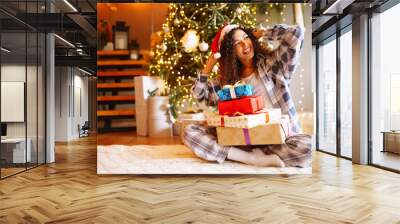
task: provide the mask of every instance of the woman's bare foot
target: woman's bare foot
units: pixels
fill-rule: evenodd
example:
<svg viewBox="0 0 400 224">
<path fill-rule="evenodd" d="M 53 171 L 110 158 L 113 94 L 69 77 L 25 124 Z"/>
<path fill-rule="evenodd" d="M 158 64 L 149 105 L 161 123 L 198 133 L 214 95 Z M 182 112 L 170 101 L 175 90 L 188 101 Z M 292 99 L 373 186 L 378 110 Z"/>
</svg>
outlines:
<svg viewBox="0 0 400 224">
<path fill-rule="evenodd" d="M 251 165 L 260 166 L 279 167 L 283 167 L 285 166 L 282 160 L 278 156 L 274 154 L 268 155 L 265 154 L 261 149 L 257 148 L 249 152 L 235 147 L 231 147 L 228 153 L 227 158 L 231 160 L 240 162 Z"/>
<path fill-rule="evenodd" d="M 249 160 L 249 164 L 257 166 L 274 167 L 283 167 L 285 166 L 283 161 L 280 158 L 280 157 L 274 154 L 266 155 L 261 149 L 257 148 L 248 153 L 250 154 L 250 156 Z"/>
</svg>

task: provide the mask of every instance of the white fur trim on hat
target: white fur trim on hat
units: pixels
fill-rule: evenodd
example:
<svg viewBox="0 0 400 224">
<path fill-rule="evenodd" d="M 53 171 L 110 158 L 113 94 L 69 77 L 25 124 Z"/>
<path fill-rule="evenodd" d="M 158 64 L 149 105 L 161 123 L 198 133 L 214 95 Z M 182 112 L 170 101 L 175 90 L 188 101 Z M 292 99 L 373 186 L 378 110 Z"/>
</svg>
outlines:
<svg viewBox="0 0 400 224">
<path fill-rule="evenodd" d="M 221 56 L 220 52 L 218 52 L 213 55 L 214 59 L 218 59 L 222 57 Z"/>
<path fill-rule="evenodd" d="M 232 30 L 239 27 L 239 25 L 235 24 L 231 24 L 227 25 L 222 29 L 220 37 L 218 43 L 218 49 L 220 49 L 221 44 L 224 38 L 224 36 Z"/>
</svg>

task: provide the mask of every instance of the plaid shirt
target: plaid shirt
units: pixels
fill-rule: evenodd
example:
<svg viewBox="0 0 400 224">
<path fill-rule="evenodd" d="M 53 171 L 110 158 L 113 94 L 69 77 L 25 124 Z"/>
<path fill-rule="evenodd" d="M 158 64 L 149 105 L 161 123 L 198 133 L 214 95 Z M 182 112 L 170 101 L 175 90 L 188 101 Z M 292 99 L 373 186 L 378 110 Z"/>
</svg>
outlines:
<svg viewBox="0 0 400 224">
<path fill-rule="evenodd" d="M 277 104 L 278 103 L 283 113 L 289 115 L 293 132 L 297 134 L 301 132 L 296 110 L 289 88 L 289 84 L 298 62 L 303 44 L 304 36 L 304 28 L 296 25 L 294 26 L 288 26 L 283 24 L 279 24 L 264 32 L 264 37 L 271 41 L 279 41 L 280 45 L 273 51 L 267 55 L 263 55 L 261 60 L 257 63 L 257 69 L 263 83 L 273 104 Z M 200 75 L 192 88 L 192 96 L 200 102 L 205 101 L 210 105 L 215 106 L 218 101 L 218 96 L 216 93 L 221 87 L 218 79 L 208 80 L 206 75 Z"/>
</svg>

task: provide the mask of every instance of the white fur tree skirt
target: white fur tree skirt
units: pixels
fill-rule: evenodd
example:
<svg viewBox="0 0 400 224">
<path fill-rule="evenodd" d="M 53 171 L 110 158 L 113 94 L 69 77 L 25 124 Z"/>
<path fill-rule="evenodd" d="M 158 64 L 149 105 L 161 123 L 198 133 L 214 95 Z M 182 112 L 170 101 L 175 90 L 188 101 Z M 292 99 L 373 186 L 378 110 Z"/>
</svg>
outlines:
<svg viewBox="0 0 400 224">
<path fill-rule="evenodd" d="M 257 167 L 229 161 L 226 161 L 222 164 L 206 161 L 199 158 L 189 149 L 183 145 L 137 145 L 133 146 L 117 145 L 103 146 L 99 145 L 97 148 L 97 173 L 100 174 L 311 174 L 312 168 L 303 168 L 287 167 L 283 168 Z"/>
</svg>

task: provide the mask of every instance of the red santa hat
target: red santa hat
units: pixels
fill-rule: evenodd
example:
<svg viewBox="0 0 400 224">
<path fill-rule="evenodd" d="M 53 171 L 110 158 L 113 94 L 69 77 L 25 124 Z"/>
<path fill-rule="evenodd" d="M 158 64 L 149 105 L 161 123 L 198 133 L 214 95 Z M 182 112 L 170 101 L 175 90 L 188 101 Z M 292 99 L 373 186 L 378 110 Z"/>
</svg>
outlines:
<svg viewBox="0 0 400 224">
<path fill-rule="evenodd" d="M 230 24 L 228 25 L 226 24 L 218 31 L 212 42 L 211 46 L 211 50 L 213 54 L 215 59 L 219 59 L 221 57 L 220 50 L 220 46 L 224 38 L 224 36 L 232 30 L 239 27 L 238 25 L 234 24 Z"/>
</svg>

